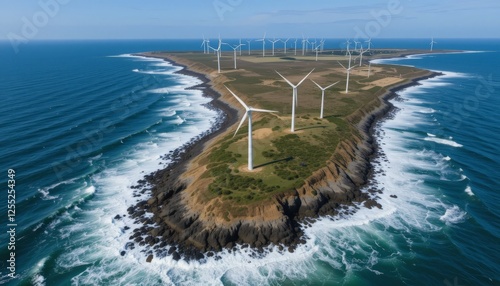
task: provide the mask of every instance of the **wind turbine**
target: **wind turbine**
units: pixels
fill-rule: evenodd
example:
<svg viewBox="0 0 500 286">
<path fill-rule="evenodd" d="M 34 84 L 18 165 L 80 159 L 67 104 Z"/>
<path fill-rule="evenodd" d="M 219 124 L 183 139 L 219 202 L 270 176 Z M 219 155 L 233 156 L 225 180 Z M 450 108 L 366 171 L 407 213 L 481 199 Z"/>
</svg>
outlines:
<svg viewBox="0 0 500 286">
<path fill-rule="evenodd" d="M 265 57 L 265 47 L 266 33 L 264 33 L 264 35 L 262 39 L 258 39 L 255 41 L 262 41 L 263 45 L 263 50 L 262 48 L 263 53 L 263 57 Z"/>
<path fill-rule="evenodd" d="M 295 39 L 294 43 L 295 47 L 295 52 L 294 54 L 296 57 L 297 53 L 297 43 L 298 39 Z"/>
<path fill-rule="evenodd" d="M 357 47 L 359 43 L 360 45 L 360 42 L 356 41 L 354 41 L 355 45 L 355 47 L 354 51 L 357 51 Z"/>
<path fill-rule="evenodd" d="M 339 81 L 336 82 L 326 87 L 322 87 L 317 83 L 313 80 L 310 80 L 317 86 L 322 90 L 322 94 L 321 105 L 320 119 L 324 118 L 323 117 L 324 103 L 325 90 L 339 83 Z"/>
<path fill-rule="evenodd" d="M 345 42 L 346 46 L 346 57 L 348 53 L 350 56 L 350 44 L 351 44 L 349 39 Z"/>
<path fill-rule="evenodd" d="M 286 56 L 287 50 L 287 43 L 290 39 L 288 37 L 288 39 L 284 41 L 282 40 L 281 40 L 284 44 L 284 53 Z"/>
<path fill-rule="evenodd" d="M 208 46 L 208 40 L 206 39 L 205 38 L 203 34 L 203 41 L 201 45 L 203 48 L 203 53 L 206 54 L 207 54 Z"/>
<path fill-rule="evenodd" d="M 366 41 L 364 41 L 368 43 L 368 50 L 371 50 L 371 46 L 372 42 L 371 43 L 371 38 L 370 38 Z"/>
<path fill-rule="evenodd" d="M 239 48 L 245 44 L 240 44 L 235 46 L 231 46 L 231 45 L 227 43 L 223 43 L 231 47 L 234 51 L 234 69 L 238 69 L 237 68 L 236 53 Z"/>
<path fill-rule="evenodd" d="M 315 70 L 313 69 L 296 85 L 294 85 L 282 75 L 278 72 L 276 71 L 277 74 L 281 77 L 293 88 L 292 99 L 292 112 L 291 127 L 291 131 L 292 133 L 295 132 L 295 109 L 297 102 L 297 95 L 298 97 L 297 90 L 298 86 Z"/>
<path fill-rule="evenodd" d="M 430 47 L 430 51 L 433 51 L 433 47 L 435 43 L 438 43 L 434 41 L 434 38 L 431 39 Z"/>
<path fill-rule="evenodd" d="M 338 62 L 347 72 L 346 89 L 346 94 L 348 93 L 349 81 L 350 76 L 350 72 L 354 67 L 355 69 L 356 65 L 351 67 L 351 58 L 352 56 L 350 52 L 349 55 L 349 65 L 347 69 L 345 66 L 344 66 L 339 62 Z"/>
<path fill-rule="evenodd" d="M 250 44 L 252 40 L 246 40 L 248 44 L 248 55 L 252 54 L 251 53 L 251 44 Z"/>
<path fill-rule="evenodd" d="M 239 54 L 241 57 L 242 53 L 241 46 L 243 46 L 241 41 L 241 37 L 239 40 L 239 46 L 240 44 L 239 49 Z"/>
<path fill-rule="evenodd" d="M 252 136 L 252 112 L 261 112 L 274 113 L 278 111 L 259 109 L 258 109 L 247 106 L 239 97 L 226 86 L 225 86 L 228 91 L 233 95 L 246 110 L 246 111 L 239 124 L 235 133 L 233 137 L 236 135 L 246 118 L 248 117 L 248 170 L 253 170 L 253 159 Z"/>
<path fill-rule="evenodd" d="M 301 35 L 303 36 L 302 43 L 302 56 L 304 56 L 307 48 L 306 46 L 306 42 L 308 42 L 304 36 L 305 35 Z"/>
<path fill-rule="evenodd" d="M 364 50 L 363 51 L 363 47 L 361 44 L 359 52 L 360 54 L 360 62 L 359 66 L 361 67 L 362 66 L 363 54 L 368 51 L 368 49 Z"/>
<path fill-rule="evenodd" d="M 274 51 L 275 45 L 276 42 L 280 41 L 280 39 L 276 40 L 276 39 L 272 40 L 268 40 L 272 43 L 272 56 L 273 56 L 275 55 Z"/>
<path fill-rule="evenodd" d="M 222 44 L 220 36 L 219 37 L 219 42 L 218 47 L 219 48 L 215 49 L 211 47 L 210 48 L 215 51 L 217 55 L 218 69 L 218 73 L 220 73 L 221 72 L 220 67 L 221 48 L 221 44 Z"/>
<path fill-rule="evenodd" d="M 317 46 L 312 50 L 315 50 L 316 56 L 315 62 L 316 61 L 318 61 L 318 55 L 320 48 L 321 44 Z"/>
</svg>

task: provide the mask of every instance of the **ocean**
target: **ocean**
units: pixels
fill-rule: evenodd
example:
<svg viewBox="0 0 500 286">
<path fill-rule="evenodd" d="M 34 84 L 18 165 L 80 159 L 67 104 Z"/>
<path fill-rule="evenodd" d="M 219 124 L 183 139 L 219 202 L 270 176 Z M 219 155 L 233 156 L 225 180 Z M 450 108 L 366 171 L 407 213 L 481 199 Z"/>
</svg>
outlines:
<svg viewBox="0 0 500 286">
<path fill-rule="evenodd" d="M 450 49 L 466 51 L 461 53 L 421 55 L 373 62 L 386 64 L 409 65 L 441 72 L 442 76 L 432 78 L 398 92 L 399 97 L 391 100 L 396 109 L 390 116 L 378 123 L 374 132 L 381 151 L 374 163 L 376 173 L 370 185 L 384 191 L 378 195 L 383 209 L 361 209 L 350 217 L 320 219 L 305 230 L 308 241 L 293 253 L 282 254 L 275 250 L 264 256 L 256 256 L 246 249 L 195 262 L 175 261 L 168 257 L 147 263 L 140 248 L 129 250 L 122 256 L 133 222 L 115 218 L 142 197 L 133 197 L 132 187 L 145 175 L 169 164 L 161 157 L 206 132 L 217 122 L 221 114 L 205 105 L 210 101 L 200 90 L 187 89 L 201 82 L 198 78 L 174 73 L 181 69 L 161 60 L 132 56 L 136 52 L 160 50 L 201 50 L 201 40 L 35 41 L 22 45 L 16 54 L 8 42 L 0 42 L 0 111 L 3 116 L 0 132 L 0 183 L 5 191 L 0 197 L 1 256 L 0 283 L 13 285 L 216 285 L 500 285 L 500 279 L 500 151 L 497 143 L 500 139 L 500 40 L 436 39 L 435 49 Z M 373 48 L 396 48 L 427 49 L 429 40 L 373 39 Z M 15 180 L 15 216 L 8 216 L 8 189 L 11 178 Z M 15 253 L 16 279 L 8 277 L 11 251 Z M 9 250 L 9 241 L 11 228 L 15 228 L 15 250 Z M 326 48 L 339 47 L 342 39 L 326 40 Z M 9 170 L 16 174 L 9 179 Z"/>
</svg>

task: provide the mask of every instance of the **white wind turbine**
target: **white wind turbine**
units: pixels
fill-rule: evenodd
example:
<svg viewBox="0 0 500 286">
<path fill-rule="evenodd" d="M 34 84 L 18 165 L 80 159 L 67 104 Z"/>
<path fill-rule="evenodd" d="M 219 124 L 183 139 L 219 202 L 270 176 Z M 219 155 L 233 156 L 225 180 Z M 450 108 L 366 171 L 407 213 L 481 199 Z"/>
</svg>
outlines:
<svg viewBox="0 0 500 286">
<path fill-rule="evenodd" d="M 313 69 L 296 85 L 294 85 L 282 75 L 278 72 L 276 70 L 276 73 L 282 77 L 293 89 L 292 98 L 292 112 L 291 127 L 291 131 L 292 133 L 295 132 L 295 110 L 297 102 L 297 95 L 298 97 L 297 90 L 298 86 L 315 70 Z"/>
<path fill-rule="evenodd" d="M 318 61 L 318 54 L 320 51 L 321 44 L 317 46 L 313 49 L 315 51 L 316 55 L 315 61 Z"/>
<path fill-rule="evenodd" d="M 231 46 L 231 45 L 227 43 L 223 43 L 231 47 L 234 51 L 234 69 L 237 69 L 237 54 L 236 54 L 238 49 L 245 44 L 240 44 L 235 46 Z"/>
<path fill-rule="evenodd" d="M 248 44 L 248 55 L 252 54 L 251 53 L 251 44 L 250 44 L 252 40 L 246 40 Z"/>
<path fill-rule="evenodd" d="M 355 69 L 356 65 L 351 67 L 351 58 L 352 56 L 350 52 L 349 55 L 349 62 L 348 69 L 339 62 L 338 63 L 347 71 L 346 88 L 346 94 L 348 93 L 349 81 L 350 76 L 350 72 L 354 67 Z"/>
<path fill-rule="evenodd" d="M 339 83 L 339 81 L 336 82 L 326 87 L 322 87 L 317 83 L 313 80 L 310 80 L 317 86 L 321 89 L 322 93 L 321 105 L 320 118 L 321 119 L 323 118 L 324 104 L 324 102 L 325 90 Z"/>
<path fill-rule="evenodd" d="M 262 39 L 258 39 L 255 41 L 262 41 L 263 47 L 262 49 L 263 57 L 265 57 L 265 47 L 266 37 L 266 33 L 264 33 L 264 35 Z"/>
<path fill-rule="evenodd" d="M 301 35 L 303 36 L 302 43 L 302 56 L 304 56 L 307 48 L 306 46 L 308 41 L 304 36 L 305 35 Z"/>
<path fill-rule="evenodd" d="M 354 51 L 357 51 L 357 47 L 359 43 L 360 45 L 360 42 L 356 41 L 354 41 L 355 45 L 355 47 Z"/>
<path fill-rule="evenodd" d="M 368 49 L 364 50 L 363 51 L 363 47 L 361 44 L 359 52 L 360 54 L 360 62 L 359 66 L 361 67 L 362 66 L 363 54 L 368 51 Z"/>
<path fill-rule="evenodd" d="M 364 41 L 368 43 L 368 50 L 371 50 L 371 44 L 372 46 L 371 38 L 370 38 L 366 41 Z"/>
<path fill-rule="evenodd" d="M 241 56 L 242 55 L 242 51 L 241 47 L 244 46 L 242 44 L 241 37 L 239 40 L 239 46 L 240 44 L 239 49 L 239 55 Z"/>
<path fill-rule="evenodd" d="M 230 93 L 235 97 L 246 110 L 246 111 L 239 124 L 235 133 L 233 137 L 236 135 L 246 118 L 248 117 L 248 170 L 253 170 L 253 159 L 252 136 L 252 112 L 262 112 L 273 113 L 278 111 L 259 109 L 258 109 L 247 106 L 239 97 L 226 86 L 225 86 Z"/>
<path fill-rule="evenodd" d="M 209 41 L 206 39 L 205 38 L 203 34 L 203 41 L 201 45 L 203 48 L 203 53 L 205 54 L 209 53 L 206 51 L 209 50 L 208 45 Z"/>
<path fill-rule="evenodd" d="M 297 43 L 298 39 L 295 39 L 294 43 L 295 49 L 294 55 L 296 56 L 297 54 Z"/>
<path fill-rule="evenodd" d="M 217 55 L 218 69 L 218 73 L 220 73 L 221 72 L 220 67 L 221 48 L 222 43 L 221 40 L 220 35 L 219 37 L 219 42 L 218 47 L 219 48 L 215 49 L 211 47 L 210 48 L 215 51 Z"/>
<path fill-rule="evenodd" d="M 272 43 L 272 56 L 273 56 L 275 55 L 274 51 L 275 45 L 276 42 L 280 41 L 280 39 L 276 40 L 276 39 L 272 40 L 268 40 Z"/>
<path fill-rule="evenodd" d="M 348 53 L 349 55 L 350 53 L 350 44 L 351 44 L 350 40 L 348 40 L 345 42 L 346 46 L 346 57 Z"/>
<path fill-rule="evenodd" d="M 438 43 L 434 41 L 434 38 L 431 39 L 430 47 L 430 51 L 433 51 L 433 48 L 434 44 Z"/>
<path fill-rule="evenodd" d="M 287 52 L 287 43 L 290 39 L 288 37 L 288 39 L 284 41 L 282 40 L 281 40 L 284 44 L 284 53 L 286 56 Z"/>
</svg>

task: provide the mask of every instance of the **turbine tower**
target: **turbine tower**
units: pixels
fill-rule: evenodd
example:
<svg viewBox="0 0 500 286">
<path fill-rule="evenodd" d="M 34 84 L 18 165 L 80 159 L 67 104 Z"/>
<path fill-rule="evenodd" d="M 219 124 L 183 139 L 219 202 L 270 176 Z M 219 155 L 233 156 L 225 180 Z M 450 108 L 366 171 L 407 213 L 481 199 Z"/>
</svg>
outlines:
<svg viewBox="0 0 500 286">
<path fill-rule="evenodd" d="M 281 77 L 293 88 L 292 99 L 292 112 L 291 127 L 291 131 L 292 133 L 295 132 L 295 110 L 297 102 L 297 96 L 298 96 L 297 92 L 297 88 L 314 70 L 314 69 L 306 75 L 297 85 L 293 85 L 291 82 L 278 72 L 276 71 L 277 74 Z"/>
<path fill-rule="evenodd" d="M 350 76 L 350 72 L 354 67 L 355 69 L 356 65 L 351 67 L 351 58 L 352 56 L 350 52 L 349 55 L 349 64 L 347 69 L 345 66 L 344 66 L 339 62 L 338 62 L 347 72 L 346 89 L 346 94 L 348 94 L 349 80 Z"/>
<path fill-rule="evenodd" d="M 255 41 L 262 41 L 263 46 L 262 49 L 263 57 L 265 57 L 265 47 L 266 37 L 266 33 L 264 33 L 264 35 L 262 39 L 258 39 Z"/>
<path fill-rule="evenodd" d="M 246 40 L 248 44 L 248 55 L 252 54 L 251 53 L 251 44 L 250 44 L 252 40 Z"/>
<path fill-rule="evenodd" d="M 278 111 L 259 109 L 258 109 L 247 106 L 241 99 L 226 86 L 225 86 L 228 91 L 235 97 L 246 110 L 246 111 L 239 124 L 235 133 L 233 137 L 236 135 L 246 118 L 248 117 L 248 170 L 253 170 L 253 159 L 252 136 L 252 112 L 262 112 L 273 113 Z"/>
<path fill-rule="evenodd" d="M 295 39 L 294 43 L 295 47 L 295 52 L 294 54 L 296 57 L 297 53 L 297 43 L 298 39 Z"/>
<path fill-rule="evenodd" d="M 339 83 L 339 81 L 336 82 L 326 87 L 322 87 L 317 83 L 313 80 L 311 80 L 314 84 L 320 88 L 322 92 L 321 107 L 320 115 L 320 119 L 324 119 L 323 118 L 324 102 L 325 90 Z"/>
</svg>

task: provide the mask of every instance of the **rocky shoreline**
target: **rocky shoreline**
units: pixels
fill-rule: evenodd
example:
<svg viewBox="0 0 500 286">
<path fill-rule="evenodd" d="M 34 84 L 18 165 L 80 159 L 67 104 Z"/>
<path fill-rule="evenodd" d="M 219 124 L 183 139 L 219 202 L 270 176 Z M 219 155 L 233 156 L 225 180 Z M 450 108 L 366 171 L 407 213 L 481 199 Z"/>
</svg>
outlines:
<svg viewBox="0 0 500 286">
<path fill-rule="evenodd" d="M 134 230 L 122 254 L 128 249 L 134 248 L 137 244 L 143 247 L 149 263 L 155 257 L 172 256 L 173 259 L 198 260 L 217 255 L 223 248 L 231 251 L 238 245 L 255 249 L 257 253 L 263 251 L 267 246 L 276 245 L 281 250 L 293 251 L 298 244 L 305 242 L 303 235 L 302 226 L 312 219 L 323 216 L 333 216 L 350 213 L 355 203 L 362 203 L 366 208 L 383 207 L 374 199 L 380 190 L 370 189 L 368 193 L 360 190 L 368 183 L 373 171 L 372 161 L 377 153 L 378 147 L 374 139 L 374 131 L 375 123 L 389 114 L 393 107 L 388 101 L 395 96 L 397 91 L 418 84 L 418 81 L 437 76 L 441 74 L 431 72 L 426 76 L 412 79 L 408 82 L 392 87 L 374 103 L 355 115 L 361 119 L 355 123 L 361 133 L 350 142 L 341 142 L 336 151 L 337 156 L 328 160 L 327 165 L 311 175 L 302 187 L 274 196 L 271 203 L 259 212 L 271 214 L 269 220 L 248 219 L 233 220 L 226 224 L 207 222 L 203 215 L 189 208 L 186 202 L 185 194 L 186 182 L 179 179 L 187 169 L 189 161 L 202 153 L 207 142 L 223 133 L 237 121 L 237 111 L 219 99 L 220 95 L 211 85 L 206 75 L 190 70 L 185 66 L 172 60 L 159 57 L 184 68 L 177 73 L 198 77 L 203 83 L 191 88 L 203 90 L 204 95 L 212 97 L 210 107 L 222 110 L 224 115 L 216 127 L 177 150 L 166 155 L 165 159 L 173 160 L 165 169 L 157 171 L 145 176 L 134 189 L 138 193 L 151 192 L 151 199 L 142 201 L 128 209 L 129 216 L 144 226 Z"/>
</svg>

